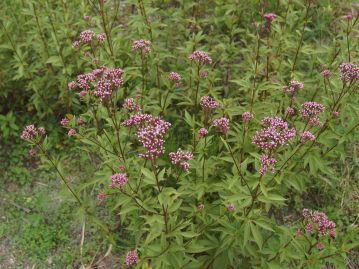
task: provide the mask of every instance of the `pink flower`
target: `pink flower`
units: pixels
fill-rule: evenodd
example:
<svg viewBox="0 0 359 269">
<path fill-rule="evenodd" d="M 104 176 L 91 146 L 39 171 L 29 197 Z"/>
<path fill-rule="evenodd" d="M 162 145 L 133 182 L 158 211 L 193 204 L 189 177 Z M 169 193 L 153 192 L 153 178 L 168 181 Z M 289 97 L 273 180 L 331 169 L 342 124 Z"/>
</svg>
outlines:
<svg viewBox="0 0 359 269">
<path fill-rule="evenodd" d="M 85 30 L 80 33 L 80 40 L 84 43 L 91 43 L 92 40 L 95 35 L 95 33 L 91 30 Z"/>
<path fill-rule="evenodd" d="M 304 88 L 304 84 L 298 81 L 294 80 L 292 80 L 289 84 L 288 86 L 284 86 L 283 89 L 283 90 L 285 93 L 294 94 L 298 92 L 300 90 Z"/>
<path fill-rule="evenodd" d="M 106 39 L 106 34 L 105 33 L 101 33 L 97 35 L 97 40 L 99 43 L 103 43 Z"/>
<path fill-rule="evenodd" d="M 21 139 L 26 140 L 31 140 L 37 137 L 39 133 L 38 132 L 38 131 L 34 125 L 32 124 L 33 125 L 29 125 L 25 127 L 21 135 Z"/>
<path fill-rule="evenodd" d="M 40 135 L 45 135 L 46 133 L 46 131 L 44 127 L 40 127 L 39 126 L 38 131 Z"/>
<path fill-rule="evenodd" d="M 227 205 L 227 210 L 230 212 L 232 212 L 236 210 L 236 206 L 232 203 L 231 203 Z"/>
<path fill-rule="evenodd" d="M 272 173 L 275 173 L 275 164 L 277 163 L 276 159 L 272 158 L 271 158 L 267 155 L 263 154 L 261 157 L 261 164 L 260 175 L 263 176 L 266 174 L 269 168 L 272 170 Z"/>
<path fill-rule="evenodd" d="M 202 78 L 206 78 L 208 75 L 208 71 L 202 70 L 201 70 L 199 74 L 200 77 Z"/>
<path fill-rule="evenodd" d="M 308 223 L 306 226 L 306 232 L 310 234 L 314 233 L 313 232 L 313 227 L 311 223 Z"/>
<path fill-rule="evenodd" d="M 169 80 L 173 82 L 177 82 L 181 81 L 182 78 L 181 77 L 178 73 L 174 72 L 170 72 L 169 76 Z"/>
<path fill-rule="evenodd" d="M 71 137 L 76 136 L 77 133 L 75 129 L 70 129 L 68 132 L 68 136 Z"/>
<path fill-rule="evenodd" d="M 199 137 L 203 138 L 207 136 L 208 134 L 208 130 L 205 128 L 201 128 L 198 132 Z"/>
<path fill-rule="evenodd" d="M 209 96 L 203 96 L 200 100 L 200 104 L 202 108 L 207 114 L 211 112 L 216 109 L 219 105 L 219 104 L 216 100 Z"/>
<path fill-rule="evenodd" d="M 92 19 L 91 16 L 85 15 L 84 18 L 85 21 L 90 21 Z"/>
<path fill-rule="evenodd" d="M 128 177 L 127 174 L 123 173 L 118 173 L 111 176 L 111 182 L 110 187 L 112 188 L 116 188 L 120 187 L 121 188 L 126 185 L 128 181 Z"/>
<path fill-rule="evenodd" d="M 72 81 L 68 83 L 68 86 L 69 90 L 73 90 L 77 88 L 77 85 L 75 81 Z"/>
<path fill-rule="evenodd" d="M 303 118 L 304 119 L 308 121 L 312 125 L 320 125 L 320 121 L 318 115 L 323 112 L 324 112 L 325 108 L 323 105 L 315 102 L 305 102 L 301 107 L 301 114 Z"/>
<path fill-rule="evenodd" d="M 150 49 L 151 42 L 149 40 L 139 39 L 141 40 L 137 40 L 133 41 L 132 48 L 134 51 L 138 51 L 145 55 L 149 54 L 151 51 L 151 47 Z"/>
<path fill-rule="evenodd" d="M 307 142 L 308 141 L 314 141 L 316 137 L 310 132 L 308 131 L 306 131 L 302 134 L 301 139 L 301 143 L 303 144 Z"/>
<path fill-rule="evenodd" d="M 72 43 L 72 47 L 75 49 L 79 49 L 81 44 L 80 41 L 75 41 Z"/>
<path fill-rule="evenodd" d="M 102 201 L 106 198 L 106 194 L 104 192 L 100 191 L 97 196 L 97 199 L 100 201 Z"/>
<path fill-rule="evenodd" d="M 353 14 L 348 14 L 344 17 L 349 21 L 351 21 L 353 18 Z"/>
<path fill-rule="evenodd" d="M 122 172 L 126 171 L 125 170 L 125 166 L 123 165 L 121 165 L 117 168 Z"/>
<path fill-rule="evenodd" d="M 177 152 L 173 152 L 169 153 L 169 157 L 172 164 L 177 166 L 181 169 L 186 172 L 188 172 L 189 168 L 189 164 L 188 161 L 192 160 L 193 156 L 193 154 L 189 152 L 182 151 L 181 149 L 178 149 Z"/>
<path fill-rule="evenodd" d="M 69 120 L 66 118 L 62 118 L 60 122 L 61 125 L 63 126 L 67 126 L 69 124 Z"/>
<path fill-rule="evenodd" d="M 87 95 L 87 92 L 85 91 L 80 91 L 79 95 L 82 99 L 83 98 Z"/>
<path fill-rule="evenodd" d="M 359 78 L 359 69 L 356 65 L 349 63 L 342 63 L 339 68 L 340 68 L 341 76 L 340 74 L 340 79 L 345 82 L 350 82 L 348 81 L 354 80 Z"/>
<path fill-rule="evenodd" d="M 129 251 L 126 256 L 125 263 L 127 267 L 131 266 L 132 265 L 137 264 L 139 260 L 138 255 L 136 250 L 132 250 L 134 251 Z"/>
<path fill-rule="evenodd" d="M 286 110 L 286 114 L 289 116 L 292 116 L 296 114 L 294 113 L 296 113 L 294 108 L 290 107 L 289 106 Z"/>
<path fill-rule="evenodd" d="M 37 150 L 35 148 L 31 148 L 29 151 L 29 155 L 32 157 L 35 157 L 37 154 Z"/>
<path fill-rule="evenodd" d="M 340 116 L 340 112 L 336 111 L 334 111 L 333 113 L 332 111 L 332 115 L 334 118 L 338 118 Z"/>
<path fill-rule="evenodd" d="M 263 15 L 264 19 L 270 24 L 277 18 L 277 15 L 273 13 L 267 13 Z"/>
<path fill-rule="evenodd" d="M 158 157 L 164 153 L 164 137 L 171 124 L 165 121 L 158 117 L 154 117 L 150 114 L 146 114 L 138 113 L 139 114 L 132 115 L 129 119 L 124 121 L 121 125 L 128 126 L 134 126 L 137 130 L 137 135 L 138 139 L 142 144 L 142 146 L 146 149 L 145 153 L 138 155 L 141 157 L 150 159 L 154 159 Z"/>
<path fill-rule="evenodd" d="M 82 117 L 79 117 L 76 122 L 77 122 L 78 125 L 82 125 L 86 122 L 85 121 Z"/>
<path fill-rule="evenodd" d="M 128 112 L 132 112 L 136 111 L 136 112 L 140 111 L 140 106 L 137 104 L 136 103 L 134 99 L 132 98 L 127 98 L 124 100 L 123 107 L 123 108 L 127 110 Z"/>
<path fill-rule="evenodd" d="M 295 233 L 295 235 L 298 237 L 303 235 L 301 234 L 303 234 L 301 229 L 298 228 Z"/>
<path fill-rule="evenodd" d="M 216 128 L 218 132 L 223 133 L 225 136 L 228 133 L 229 129 L 229 119 L 222 117 L 223 118 L 215 119 L 212 124 Z"/>
<path fill-rule="evenodd" d="M 336 236 L 336 232 L 335 230 L 336 224 L 332 221 L 330 221 L 325 213 L 306 209 L 303 209 L 303 213 L 302 214 L 305 220 L 308 221 L 307 228 L 307 232 L 309 233 L 313 233 L 314 231 L 313 226 L 315 226 L 316 230 L 320 236 L 321 234 L 322 236 L 327 235 L 331 236 L 335 234 Z"/>
<path fill-rule="evenodd" d="M 331 75 L 331 71 L 327 69 L 326 69 L 322 71 L 321 74 L 324 78 L 329 78 Z"/>
<path fill-rule="evenodd" d="M 205 207 L 206 206 L 202 203 L 198 205 L 198 210 L 203 210 Z"/>
<path fill-rule="evenodd" d="M 242 118 L 243 122 L 248 122 L 252 120 L 254 116 L 253 115 L 251 112 L 247 111 L 248 112 L 244 112 L 242 115 Z"/>
<path fill-rule="evenodd" d="M 212 60 L 206 52 L 199 50 L 195 51 L 189 56 L 189 58 L 191 61 L 195 61 L 201 63 L 206 63 L 210 65 L 211 63 L 212 65 Z"/>
<path fill-rule="evenodd" d="M 322 250 L 326 247 L 325 246 L 322 242 L 318 242 L 316 246 L 316 247 L 318 250 Z"/>
<path fill-rule="evenodd" d="M 262 124 L 266 127 L 263 130 L 257 131 L 255 135 L 252 140 L 252 144 L 254 144 L 258 146 L 260 150 L 264 151 L 266 150 L 271 151 L 278 148 L 279 146 L 286 145 L 288 141 L 292 139 L 296 135 L 296 131 L 294 128 L 290 129 L 285 121 L 278 117 L 267 117 L 262 120 Z"/>
</svg>

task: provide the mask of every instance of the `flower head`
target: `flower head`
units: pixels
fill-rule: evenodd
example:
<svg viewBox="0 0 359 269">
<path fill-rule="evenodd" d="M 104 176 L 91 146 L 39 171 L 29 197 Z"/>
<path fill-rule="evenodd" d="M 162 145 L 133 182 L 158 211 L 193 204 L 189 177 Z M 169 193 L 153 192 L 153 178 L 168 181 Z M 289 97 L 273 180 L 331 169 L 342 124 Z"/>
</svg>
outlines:
<svg viewBox="0 0 359 269">
<path fill-rule="evenodd" d="M 270 24 L 277 18 L 277 15 L 273 13 L 267 13 L 263 15 L 264 19 Z"/>
<path fill-rule="evenodd" d="M 132 48 L 135 51 L 141 52 L 144 55 L 146 55 L 150 53 L 151 51 L 151 41 L 142 39 L 138 40 L 133 41 Z"/>
<path fill-rule="evenodd" d="M 320 125 L 319 114 L 323 112 L 324 112 L 325 108 L 323 105 L 315 102 L 306 102 L 302 104 L 301 109 L 301 114 L 303 118 L 303 119 L 308 120 L 311 125 Z"/>
<path fill-rule="evenodd" d="M 359 79 L 359 69 L 356 65 L 349 63 L 342 63 L 339 68 L 341 73 L 340 78 L 343 82 L 348 82 L 352 80 Z"/>
<path fill-rule="evenodd" d="M 97 40 L 99 43 L 103 43 L 106 39 L 106 34 L 105 33 L 101 33 L 97 35 Z"/>
<path fill-rule="evenodd" d="M 333 221 L 329 220 L 326 214 L 322 212 L 309 210 L 310 209 L 303 209 L 302 216 L 303 214 L 304 219 L 308 222 L 306 231 L 309 233 L 317 232 L 319 235 L 326 236 L 330 235 L 329 236 L 333 237 L 334 234 L 336 237 L 336 225 Z"/>
<path fill-rule="evenodd" d="M 68 83 L 68 86 L 69 90 L 73 90 L 77 88 L 77 85 L 75 81 L 72 81 Z"/>
<path fill-rule="evenodd" d="M 134 251 L 129 251 L 126 256 L 125 261 L 126 266 L 128 267 L 132 265 L 137 264 L 139 260 L 138 255 L 136 250 L 132 250 Z"/>
<path fill-rule="evenodd" d="M 67 126 L 69 123 L 70 122 L 69 119 L 65 118 L 62 118 L 60 122 L 61 125 L 63 126 Z"/>
<path fill-rule="evenodd" d="M 284 92 L 290 94 L 294 94 L 298 92 L 300 90 L 304 88 L 304 84 L 298 81 L 294 80 L 292 80 L 289 84 L 288 86 L 284 86 L 283 89 Z"/>
<path fill-rule="evenodd" d="M 136 112 L 140 111 L 140 107 L 135 101 L 133 98 L 127 98 L 124 100 L 123 107 L 123 108 L 127 110 L 128 112 L 132 112 L 136 111 Z"/>
<path fill-rule="evenodd" d="M 254 116 L 253 115 L 251 112 L 247 111 L 248 112 L 244 112 L 242 115 L 242 118 L 243 122 L 248 122 L 252 120 Z"/>
<path fill-rule="evenodd" d="M 71 137 L 76 136 L 77 133 L 75 129 L 70 129 L 68 132 L 68 136 Z"/>
<path fill-rule="evenodd" d="M 331 71 L 327 69 L 326 69 L 322 71 L 321 74 L 324 78 L 329 78 L 331 75 Z"/>
<path fill-rule="evenodd" d="M 205 128 L 201 128 L 198 132 L 199 137 L 201 137 L 202 138 L 207 136 L 208 134 L 208 130 Z"/>
<path fill-rule="evenodd" d="M 32 157 L 35 157 L 37 154 L 37 150 L 35 148 L 31 148 L 29 151 L 29 155 Z"/>
<path fill-rule="evenodd" d="M 232 203 L 231 203 L 227 205 L 227 210 L 230 212 L 232 212 L 236 210 L 236 206 Z"/>
<path fill-rule="evenodd" d="M 271 169 L 272 173 L 275 173 L 275 165 L 277 162 L 275 158 L 270 158 L 268 155 L 264 154 L 261 157 L 261 164 L 260 175 L 263 176 L 267 173 L 268 169 Z"/>
<path fill-rule="evenodd" d="M 219 132 L 224 134 L 225 136 L 228 133 L 229 129 L 229 119 L 228 119 L 224 117 L 217 119 L 213 120 L 213 125 L 217 130 Z"/>
<path fill-rule="evenodd" d="M 310 132 L 308 131 L 306 131 L 302 134 L 301 139 L 301 143 L 303 144 L 307 142 L 308 141 L 314 141 L 316 137 Z"/>
<path fill-rule="evenodd" d="M 188 161 L 192 160 L 193 156 L 193 154 L 189 152 L 183 151 L 180 149 L 178 149 L 177 152 L 173 152 L 169 153 L 169 157 L 172 164 L 175 165 L 181 169 L 186 172 L 188 172 L 189 168 L 189 164 Z"/>
<path fill-rule="evenodd" d="M 179 74 L 175 72 L 170 72 L 169 77 L 168 75 L 169 80 L 173 82 L 177 82 L 181 81 L 182 78 L 181 78 L 180 74 Z"/>
<path fill-rule="evenodd" d="M 106 194 L 104 192 L 100 191 L 97 196 L 97 199 L 100 201 L 102 201 L 106 198 Z"/>
<path fill-rule="evenodd" d="M 35 138 L 39 135 L 38 129 L 32 124 L 33 125 L 29 125 L 24 128 L 22 133 L 21 135 L 21 139 L 26 140 L 31 140 Z"/>
<path fill-rule="evenodd" d="M 79 49 L 81 45 L 81 42 L 77 40 L 78 41 L 74 41 L 72 44 L 72 47 L 75 49 Z"/>
<path fill-rule="evenodd" d="M 212 64 L 212 60 L 206 52 L 199 50 L 195 51 L 189 56 L 189 58 L 191 61 L 195 61 L 201 63 Z"/>
<path fill-rule="evenodd" d="M 80 33 L 80 40 L 84 43 L 91 43 L 92 40 L 95 35 L 95 33 L 91 30 L 85 30 Z"/>
<path fill-rule="evenodd" d="M 295 115 L 295 113 L 296 113 L 294 108 L 290 107 L 289 106 L 286 110 L 286 115 L 291 116 Z"/>
<path fill-rule="evenodd" d="M 203 210 L 205 207 L 206 206 L 202 203 L 198 205 L 198 210 Z"/>
<path fill-rule="evenodd" d="M 200 100 L 200 104 L 202 108 L 205 112 L 205 113 L 209 113 L 216 109 L 219 105 L 219 104 L 216 100 L 209 96 L 203 96 Z"/>
<path fill-rule="evenodd" d="M 128 177 L 127 174 L 123 173 L 118 173 L 111 176 L 111 182 L 110 186 L 111 188 L 115 188 L 119 187 L 121 188 L 126 185 L 128 181 Z"/>
</svg>

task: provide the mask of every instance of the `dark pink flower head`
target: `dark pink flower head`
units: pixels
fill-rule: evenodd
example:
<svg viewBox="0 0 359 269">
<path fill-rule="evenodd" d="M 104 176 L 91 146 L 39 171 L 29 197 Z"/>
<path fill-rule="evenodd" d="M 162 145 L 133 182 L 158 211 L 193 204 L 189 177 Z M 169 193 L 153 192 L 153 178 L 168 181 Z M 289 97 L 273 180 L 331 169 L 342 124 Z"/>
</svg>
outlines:
<svg viewBox="0 0 359 269">
<path fill-rule="evenodd" d="M 35 157 L 37 154 L 37 150 L 35 148 L 31 148 L 29 151 L 29 155 L 32 157 Z"/>
<path fill-rule="evenodd" d="M 68 125 L 70 121 L 66 118 L 62 118 L 60 122 L 61 125 L 63 126 L 67 126 Z"/>
<path fill-rule="evenodd" d="M 350 81 L 359 79 L 359 69 L 355 64 L 347 63 L 342 63 L 339 68 L 340 68 L 341 76 L 340 74 L 340 79 L 345 82 L 350 82 Z"/>
<path fill-rule="evenodd" d="M 101 201 L 105 200 L 106 196 L 106 194 L 104 192 L 100 191 L 97 196 L 97 198 L 100 202 Z"/>
<path fill-rule="evenodd" d="M 201 128 L 198 132 L 199 137 L 203 138 L 207 136 L 208 134 L 208 130 L 205 128 Z"/>
<path fill-rule="evenodd" d="M 334 118 L 338 118 L 340 116 L 340 112 L 336 111 L 334 111 L 333 113 L 332 111 L 332 115 Z"/>
<path fill-rule="evenodd" d="M 77 134 L 76 130 L 74 129 L 70 129 L 68 132 L 68 136 L 71 137 L 78 135 Z"/>
<path fill-rule="evenodd" d="M 151 51 L 151 41 L 142 39 L 138 40 L 133 41 L 132 47 L 133 51 L 137 51 L 143 53 L 141 54 L 146 55 L 150 53 Z"/>
<path fill-rule="evenodd" d="M 193 156 L 194 155 L 190 152 L 183 151 L 180 149 L 179 149 L 175 152 L 173 152 L 169 153 L 169 157 L 172 164 L 179 167 L 181 169 L 186 172 L 188 172 L 189 168 L 189 164 L 188 161 L 192 160 Z"/>
<path fill-rule="evenodd" d="M 86 30 L 80 33 L 80 40 L 84 43 L 91 43 L 92 40 L 95 35 L 95 33 L 91 30 Z"/>
<path fill-rule="evenodd" d="M 248 112 L 244 112 L 242 115 L 242 118 L 243 122 L 248 122 L 252 120 L 254 116 L 253 115 L 251 112 L 247 111 Z"/>
<path fill-rule="evenodd" d="M 126 256 L 125 261 L 126 266 L 128 267 L 138 263 L 139 259 L 138 255 L 136 250 L 132 250 L 134 251 L 129 251 Z"/>
<path fill-rule="evenodd" d="M 97 35 L 97 40 L 99 43 L 103 43 L 106 39 L 106 34 L 105 33 L 101 33 Z"/>
<path fill-rule="evenodd" d="M 322 242 L 318 242 L 316 246 L 316 247 L 318 250 L 322 250 L 326 247 L 325 246 Z"/>
<path fill-rule="evenodd" d="M 228 133 L 229 129 L 229 119 L 224 117 L 221 118 L 213 120 L 212 124 L 217 130 L 219 132 L 225 135 Z"/>
<path fill-rule="evenodd" d="M 219 105 L 219 104 L 216 100 L 209 96 L 203 96 L 200 100 L 200 104 L 202 108 L 205 112 L 205 113 L 209 113 L 216 109 Z"/>
<path fill-rule="evenodd" d="M 275 158 L 270 158 L 268 155 L 264 154 L 261 157 L 261 167 L 260 172 L 259 172 L 261 176 L 263 176 L 267 173 L 268 169 L 271 169 L 272 173 L 275 173 L 275 165 L 277 162 Z"/>
<path fill-rule="evenodd" d="M 189 56 L 189 58 L 191 61 L 195 61 L 201 63 L 212 64 L 212 60 L 206 52 L 199 50 L 195 51 Z"/>
<path fill-rule="evenodd" d="M 201 70 L 199 74 L 200 77 L 202 78 L 206 78 L 208 75 L 208 71 L 202 70 Z"/>
<path fill-rule="evenodd" d="M 121 165 L 117 168 L 122 172 L 126 171 L 125 170 L 125 166 L 123 165 Z"/>
<path fill-rule="evenodd" d="M 136 113 L 138 114 L 133 115 L 128 119 L 121 124 L 128 127 L 132 126 L 137 129 L 137 136 L 139 141 L 146 150 L 146 152 L 138 156 L 150 159 L 154 159 L 158 157 L 164 153 L 164 137 L 171 125 L 170 123 L 163 120 L 159 117 L 155 117 L 149 114 Z"/>
<path fill-rule="evenodd" d="M 21 139 L 26 140 L 31 140 L 37 137 L 39 133 L 37 128 L 32 124 L 33 125 L 29 125 L 24 128 L 22 133 L 21 135 Z"/>
<path fill-rule="evenodd" d="M 136 112 L 140 111 L 140 106 L 136 103 L 135 99 L 131 98 L 127 98 L 124 100 L 123 107 L 123 108 L 127 110 L 129 112 Z"/>
<path fill-rule="evenodd" d="M 350 14 L 345 15 L 345 18 L 349 21 L 353 20 L 353 14 L 349 13 Z"/>
<path fill-rule="evenodd" d="M 327 69 L 326 69 L 322 71 L 321 74 L 324 78 L 329 78 L 331 75 L 331 71 Z"/>
<path fill-rule="evenodd" d="M 77 85 L 75 81 L 72 81 L 68 83 L 68 86 L 69 90 L 75 90 L 77 87 Z"/>
<path fill-rule="evenodd" d="M 333 237 L 334 233 L 336 237 L 336 225 L 333 221 L 329 220 L 326 214 L 322 212 L 309 210 L 307 209 L 303 209 L 303 213 L 302 214 L 304 218 L 308 223 L 307 226 L 307 232 L 314 233 L 312 232 L 317 232 L 319 235 L 324 236 L 329 236 Z M 308 229 L 309 225 L 311 229 Z"/>
<path fill-rule="evenodd" d="M 232 203 L 229 203 L 227 206 L 227 210 L 230 212 L 234 212 L 236 210 L 236 206 Z"/>
<path fill-rule="evenodd" d="M 291 116 L 295 115 L 295 113 L 296 113 L 294 108 L 290 107 L 289 106 L 286 110 L 286 115 Z"/>
<path fill-rule="evenodd" d="M 256 132 L 256 133 L 252 140 L 252 144 L 257 145 L 261 151 L 266 151 L 264 150 L 272 151 L 276 149 L 280 146 L 285 145 L 296 135 L 296 130 L 293 128 L 289 128 L 287 123 L 278 117 L 267 117 L 262 120 L 262 124 L 266 127 L 261 130 Z"/>
<path fill-rule="evenodd" d="M 181 78 L 180 74 L 179 74 L 175 72 L 170 72 L 169 77 L 168 77 L 170 81 L 174 82 L 178 82 L 181 81 L 182 78 Z"/>
<path fill-rule="evenodd" d="M 40 135 L 45 135 L 46 133 L 46 131 L 44 127 L 40 127 L 39 126 L 38 131 Z"/>
<path fill-rule="evenodd" d="M 75 49 L 79 49 L 81 44 L 81 42 L 79 41 L 75 41 L 72 43 L 72 47 Z"/>
<path fill-rule="evenodd" d="M 80 91 L 79 95 L 82 99 L 83 98 L 87 95 L 87 91 L 83 90 L 84 91 Z"/>
<path fill-rule="evenodd" d="M 263 15 L 263 17 L 270 25 L 277 17 L 277 15 L 273 13 L 267 13 Z"/>
<path fill-rule="evenodd" d="M 294 94 L 298 92 L 300 90 L 304 88 L 304 84 L 298 81 L 294 80 L 292 80 L 289 84 L 288 86 L 284 86 L 283 89 L 284 92 L 290 94 Z"/>
<path fill-rule="evenodd" d="M 128 177 L 127 174 L 123 173 L 118 173 L 111 176 L 111 182 L 110 187 L 113 188 L 121 188 L 126 185 L 128 181 Z"/>
<path fill-rule="evenodd" d="M 301 109 L 301 114 L 303 118 L 304 119 L 308 121 L 311 125 L 320 125 L 319 114 L 323 112 L 324 112 L 325 108 L 323 105 L 315 102 L 306 102 L 302 104 Z"/>
<path fill-rule="evenodd" d="M 302 144 L 306 143 L 308 141 L 314 141 L 316 137 L 310 132 L 308 131 L 306 131 L 302 134 L 301 139 L 302 140 L 300 140 Z"/>
</svg>

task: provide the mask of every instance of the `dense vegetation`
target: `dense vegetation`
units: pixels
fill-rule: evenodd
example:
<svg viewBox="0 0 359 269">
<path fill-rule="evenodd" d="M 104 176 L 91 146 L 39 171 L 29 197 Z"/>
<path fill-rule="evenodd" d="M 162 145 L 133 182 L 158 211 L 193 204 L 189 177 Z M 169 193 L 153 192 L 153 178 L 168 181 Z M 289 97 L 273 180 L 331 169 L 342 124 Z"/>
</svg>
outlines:
<svg viewBox="0 0 359 269">
<path fill-rule="evenodd" d="M 340 0 L 247 0 L 212 0 L 206 1 L 144 0 L 42 0 L 38 1 L 4 0 L 0 2 L 0 57 L 2 64 L 0 71 L 0 175 L 1 181 L 0 268 L 355 268 L 359 267 L 359 199 L 357 134 L 359 125 L 358 66 L 358 4 Z"/>
</svg>

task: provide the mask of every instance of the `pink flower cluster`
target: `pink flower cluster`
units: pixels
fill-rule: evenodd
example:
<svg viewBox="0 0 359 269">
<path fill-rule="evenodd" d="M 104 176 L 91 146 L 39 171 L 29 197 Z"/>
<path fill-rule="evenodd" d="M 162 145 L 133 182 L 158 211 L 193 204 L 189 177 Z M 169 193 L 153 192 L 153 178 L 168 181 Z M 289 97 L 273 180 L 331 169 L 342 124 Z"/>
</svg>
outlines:
<svg viewBox="0 0 359 269">
<path fill-rule="evenodd" d="M 147 151 L 145 153 L 138 155 L 141 157 L 150 159 L 154 159 L 158 157 L 164 153 L 164 137 L 171 124 L 165 121 L 158 117 L 154 117 L 149 114 L 144 114 L 140 113 L 133 115 L 128 119 L 121 124 L 128 127 L 133 126 L 137 128 L 137 136 L 142 145 Z"/>
<path fill-rule="evenodd" d="M 230 212 L 234 212 L 236 210 L 236 206 L 232 203 L 229 203 L 227 206 L 227 210 Z"/>
<path fill-rule="evenodd" d="M 315 136 L 310 132 L 309 131 L 305 131 L 305 133 L 304 131 L 301 137 L 301 143 L 303 144 L 307 142 L 308 141 L 313 141 L 315 140 Z"/>
<path fill-rule="evenodd" d="M 199 137 L 203 138 L 207 136 L 208 134 L 208 130 L 206 128 L 202 128 L 200 129 L 199 129 L 198 133 Z"/>
<path fill-rule="evenodd" d="M 229 129 L 229 119 L 228 119 L 224 117 L 217 119 L 213 120 L 213 125 L 217 130 L 219 132 L 224 134 L 225 136 L 228 133 Z"/>
<path fill-rule="evenodd" d="M 97 35 L 97 40 L 99 43 L 103 43 L 106 39 L 106 34 L 105 33 L 101 33 Z"/>
<path fill-rule="evenodd" d="M 211 63 L 212 65 L 212 60 L 206 52 L 199 50 L 195 51 L 189 56 L 189 58 L 190 60 L 195 61 L 201 63 L 206 63 L 210 65 Z"/>
<path fill-rule="evenodd" d="M 97 196 L 97 199 L 100 201 L 102 201 L 106 198 L 106 194 L 104 192 L 100 191 Z"/>
<path fill-rule="evenodd" d="M 72 81 L 68 83 L 68 86 L 69 90 L 75 90 L 77 87 L 77 85 L 75 81 Z"/>
<path fill-rule="evenodd" d="M 275 173 L 275 165 L 277 162 L 278 161 L 274 158 L 270 158 L 268 155 L 264 154 L 261 157 L 261 164 L 260 175 L 263 176 L 267 173 L 268 169 L 271 169 L 272 173 Z"/>
<path fill-rule="evenodd" d="M 69 120 L 66 118 L 62 118 L 60 122 L 61 125 L 64 126 L 68 125 L 69 124 Z"/>
<path fill-rule="evenodd" d="M 301 114 L 303 118 L 304 119 L 308 121 L 312 125 L 320 125 L 321 123 L 318 116 L 319 116 L 320 113 L 324 112 L 325 108 L 323 105 L 315 102 L 306 102 L 302 104 L 301 109 Z"/>
<path fill-rule="evenodd" d="M 359 79 L 359 69 L 356 65 L 349 63 L 342 63 L 339 68 L 341 73 L 340 78 L 342 81 L 347 82 L 357 79 Z"/>
<path fill-rule="evenodd" d="M 129 112 L 135 112 L 133 111 L 137 112 L 140 111 L 140 107 L 133 98 L 127 98 L 124 100 L 123 107 L 123 108 L 127 110 Z"/>
<path fill-rule="evenodd" d="M 128 181 L 128 177 L 127 174 L 123 173 L 118 173 L 111 176 L 111 182 L 110 187 L 112 188 L 116 188 L 120 187 L 121 188 L 126 185 Z"/>
<path fill-rule="evenodd" d="M 295 113 L 296 113 L 294 108 L 290 107 L 289 106 L 286 110 L 286 115 L 291 116 L 295 115 Z"/>
<path fill-rule="evenodd" d="M 138 263 L 139 260 L 138 255 L 136 250 L 132 250 L 134 251 L 129 251 L 126 256 L 125 261 L 126 266 L 128 267 Z"/>
<path fill-rule="evenodd" d="M 142 39 L 138 40 L 133 41 L 132 48 L 134 51 L 138 51 L 141 52 L 142 55 L 146 55 L 150 53 L 151 51 L 150 44 L 151 46 L 151 41 Z"/>
<path fill-rule="evenodd" d="M 290 94 L 294 94 L 298 92 L 300 90 L 304 88 L 304 84 L 298 81 L 294 80 L 292 80 L 289 84 L 288 86 L 284 86 L 283 89 L 284 92 Z"/>
<path fill-rule="evenodd" d="M 260 150 L 264 151 L 267 150 L 272 151 L 276 149 L 280 146 L 285 144 L 296 135 L 296 130 L 293 128 L 289 128 L 287 123 L 279 117 L 267 117 L 262 120 L 262 124 L 267 127 L 257 132 L 256 133 L 252 140 L 252 144 L 254 144 L 258 146 Z"/>
<path fill-rule="evenodd" d="M 180 149 L 179 149 L 175 152 L 173 152 L 169 153 L 169 157 L 172 164 L 177 166 L 181 169 L 187 172 L 188 172 L 189 168 L 189 164 L 188 161 L 192 160 L 193 156 L 193 154 L 189 152 L 183 151 Z"/>
<path fill-rule="evenodd" d="M 243 122 L 248 122 L 252 120 L 254 116 L 253 115 L 251 112 L 247 111 L 248 112 L 244 112 L 242 115 L 242 118 Z"/>
<path fill-rule="evenodd" d="M 331 71 L 327 69 L 326 69 L 322 71 L 321 74 L 324 78 L 329 78 L 331 75 Z"/>
<path fill-rule="evenodd" d="M 113 91 L 117 88 L 122 86 L 124 82 L 122 78 L 124 71 L 119 68 L 113 68 L 103 67 L 96 69 L 89 73 L 77 75 L 77 86 L 82 90 L 80 94 L 82 98 L 91 87 L 95 88 L 93 92 L 95 96 L 100 98 L 102 101 L 106 100 L 111 96 Z"/>
<path fill-rule="evenodd" d="M 170 72 L 169 76 L 169 80 L 173 82 L 177 82 L 181 81 L 182 78 L 181 78 L 180 74 L 179 74 L 175 72 Z"/>
<path fill-rule="evenodd" d="M 29 154 L 31 157 L 35 157 L 37 155 L 37 151 L 36 148 L 32 148 L 29 150 Z"/>
<path fill-rule="evenodd" d="M 277 15 L 273 13 L 267 13 L 263 15 L 263 17 L 270 25 L 277 17 Z"/>
<path fill-rule="evenodd" d="M 200 104 L 203 110 L 207 113 L 209 113 L 216 109 L 219 105 L 219 104 L 216 100 L 209 96 L 203 96 L 200 100 Z"/>
<path fill-rule="evenodd" d="M 329 235 L 330 237 L 335 238 L 336 236 L 336 225 L 333 221 L 329 220 L 326 214 L 322 212 L 314 211 L 307 209 L 303 209 L 302 214 L 304 218 L 308 223 L 306 227 L 306 229 L 308 233 L 312 233 L 315 231 L 317 231 L 319 235 L 325 236 Z"/>
<path fill-rule="evenodd" d="M 70 129 L 68 132 L 68 136 L 71 137 L 78 135 L 77 134 L 76 130 L 74 129 Z"/>
<path fill-rule="evenodd" d="M 81 42 L 86 43 L 91 43 L 92 40 L 95 35 L 95 33 L 91 30 L 85 30 L 80 33 L 80 38 Z"/>
<path fill-rule="evenodd" d="M 38 136 L 45 135 L 46 133 L 45 129 L 42 127 L 36 128 L 35 125 L 31 124 L 33 125 L 29 125 L 24 128 L 20 137 L 24 140 L 32 140 L 38 137 Z"/>
</svg>

